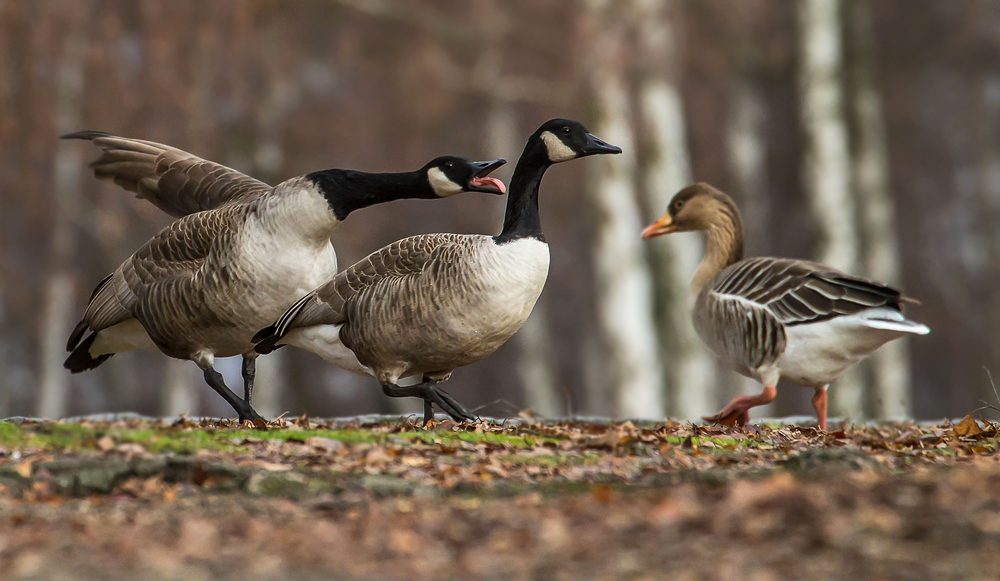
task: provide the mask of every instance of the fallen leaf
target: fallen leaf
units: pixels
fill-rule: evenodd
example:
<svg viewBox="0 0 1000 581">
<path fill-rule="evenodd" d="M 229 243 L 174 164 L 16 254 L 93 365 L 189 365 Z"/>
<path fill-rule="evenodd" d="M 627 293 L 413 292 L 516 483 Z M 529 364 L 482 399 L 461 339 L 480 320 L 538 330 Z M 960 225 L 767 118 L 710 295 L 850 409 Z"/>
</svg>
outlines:
<svg viewBox="0 0 1000 581">
<path fill-rule="evenodd" d="M 24 478 L 30 478 L 32 470 L 32 465 L 33 461 L 29 460 L 21 462 L 14 467 L 15 472 Z"/>
<path fill-rule="evenodd" d="M 959 424 L 955 425 L 953 429 L 956 435 L 960 437 L 975 437 L 984 433 L 976 420 L 972 418 L 971 414 L 967 414 Z"/>
<path fill-rule="evenodd" d="M 322 450 L 327 452 L 340 450 L 345 446 L 343 442 L 331 438 L 319 437 L 310 437 L 305 439 L 305 444 L 310 447 Z"/>
<path fill-rule="evenodd" d="M 103 451 L 109 451 L 115 447 L 115 441 L 113 437 L 109 435 L 106 435 L 97 440 L 96 444 L 99 449 Z"/>
</svg>

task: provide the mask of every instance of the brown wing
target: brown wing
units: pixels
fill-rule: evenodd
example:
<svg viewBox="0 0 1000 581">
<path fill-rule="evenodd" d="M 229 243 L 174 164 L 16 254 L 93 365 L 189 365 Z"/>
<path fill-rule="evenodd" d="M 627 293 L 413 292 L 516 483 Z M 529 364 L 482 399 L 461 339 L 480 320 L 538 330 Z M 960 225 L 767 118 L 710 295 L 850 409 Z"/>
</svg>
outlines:
<svg viewBox="0 0 1000 581">
<path fill-rule="evenodd" d="M 902 298 L 898 289 L 845 274 L 820 264 L 799 260 L 759 257 L 744 260 L 722 271 L 712 282 L 711 291 L 722 296 L 734 296 L 767 309 L 785 326 L 813 323 L 878 307 L 887 307 L 900 311 Z"/>
<path fill-rule="evenodd" d="M 184 217 L 170 224 L 148 241 L 97 286 L 93 293 L 84 316 L 70 337 L 68 349 L 72 350 L 80 341 L 87 330 L 98 331 L 130 318 L 137 317 L 141 319 L 152 337 L 156 337 L 155 318 L 149 313 L 140 313 L 141 298 L 146 297 L 146 303 L 155 302 L 156 296 L 176 284 L 191 284 L 215 245 L 226 243 L 233 221 L 238 219 L 240 207 L 232 207 L 223 211 L 199 213 Z M 180 308 L 184 306 L 164 304 L 163 309 Z"/>
<path fill-rule="evenodd" d="M 120 137 L 101 132 L 85 131 L 62 136 L 69 139 L 88 139 L 103 150 L 101 156 L 90 165 L 98 179 L 111 182 L 149 201 L 168 214 L 178 217 L 214 208 L 231 201 L 242 199 L 270 190 L 271 186 L 225 166 L 199 158 L 182 150 L 154 142 Z"/>
</svg>

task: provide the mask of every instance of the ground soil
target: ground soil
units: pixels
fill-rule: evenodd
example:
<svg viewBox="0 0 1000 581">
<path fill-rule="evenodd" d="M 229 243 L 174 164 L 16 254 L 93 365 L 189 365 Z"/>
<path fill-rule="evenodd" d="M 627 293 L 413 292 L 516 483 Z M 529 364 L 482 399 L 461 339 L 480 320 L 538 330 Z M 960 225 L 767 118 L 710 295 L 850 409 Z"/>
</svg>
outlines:
<svg viewBox="0 0 1000 581">
<path fill-rule="evenodd" d="M 427 430 L 400 419 L 328 421 L 303 418 L 278 421 L 262 429 L 213 420 L 161 420 L 121 417 L 57 422 L 0 421 L 0 579 L 284 580 L 289 579 L 654 579 L 730 580 L 841 579 L 999 579 L 1000 575 L 1000 448 L 996 426 L 971 420 L 933 425 L 834 426 L 828 433 L 791 426 L 710 427 L 681 423 L 540 422 L 529 419 L 459 426 L 445 419 Z"/>
</svg>

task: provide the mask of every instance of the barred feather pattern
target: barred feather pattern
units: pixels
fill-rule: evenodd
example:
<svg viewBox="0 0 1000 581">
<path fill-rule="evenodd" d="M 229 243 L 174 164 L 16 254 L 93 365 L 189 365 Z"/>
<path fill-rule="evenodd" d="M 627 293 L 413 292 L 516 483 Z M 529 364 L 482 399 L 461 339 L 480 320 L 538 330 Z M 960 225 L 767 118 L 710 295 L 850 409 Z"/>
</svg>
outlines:
<svg viewBox="0 0 1000 581">
<path fill-rule="evenodd" d="M 695 328 L 702 339 L 740 372 L 753 377 L 775 364 L 784 352 L 787 345 L 787 330 L 795 326 L 820 322 L 880 307 L 900 311 L 902 298 L 897 289 L 848 275 L 825 266 L 807 261 L 766 257 L 756 257 L 739 261 L 722 270 L 703 287 L 696 300 L 694 319 Z"/>
</svg>

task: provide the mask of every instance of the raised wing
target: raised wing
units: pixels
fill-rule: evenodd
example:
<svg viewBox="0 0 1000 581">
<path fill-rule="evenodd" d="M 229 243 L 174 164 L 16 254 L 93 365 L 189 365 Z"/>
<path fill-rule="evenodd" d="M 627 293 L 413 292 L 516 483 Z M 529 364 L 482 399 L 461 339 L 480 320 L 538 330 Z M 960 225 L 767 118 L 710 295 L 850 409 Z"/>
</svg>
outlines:
<svg viewBox="0 0 1000 581">
<path fill-rule="evenodd" d="M 903 298 L 898 289 L 848 275 L 816 263 L 798 260 L 763 257 L 742 260 L 724 270 L 712 281 L 710 291 L 722 300 L 728 299 L 745 302 L 765 308 L 785 326 L 814 323 L 879 307 L 887 307 L 900 311 Z"/>
<path fill-rule="evenodd" d="M 154 142 L 120 137 L 97 131 L 84 131 L 61 136 L 65 139 L 88 139 L 103 150 L 101 156 L 89 165 L 98 179 L 112 182 L 146 200 L 172 216 L 178 217 L 205 210 L 216 208 L 223 204 L 271 190 L 271 186 L 225 166 L 205 160 L 182 150 Z"/>
</svg>

